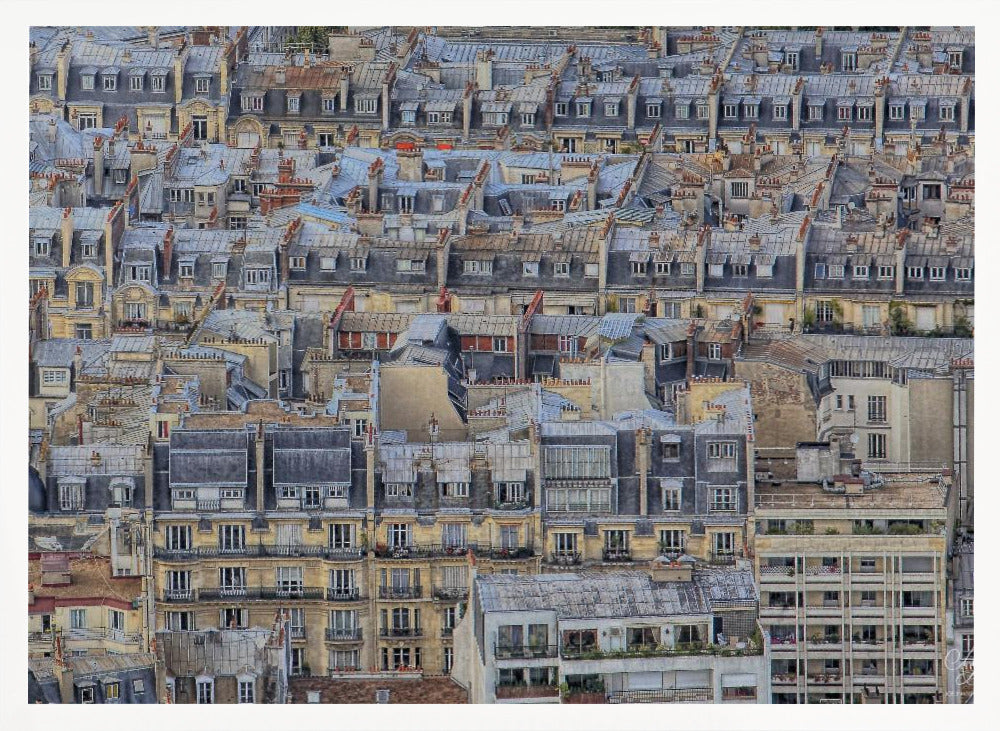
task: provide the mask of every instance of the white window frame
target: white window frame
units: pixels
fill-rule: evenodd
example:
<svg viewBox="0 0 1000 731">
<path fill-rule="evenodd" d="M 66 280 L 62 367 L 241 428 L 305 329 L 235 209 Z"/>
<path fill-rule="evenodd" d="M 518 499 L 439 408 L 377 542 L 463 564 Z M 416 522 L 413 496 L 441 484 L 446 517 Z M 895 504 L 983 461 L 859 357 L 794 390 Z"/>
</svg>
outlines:
<svg viewBox="0 0 1000 731">
<path fill-rule="evenodd" d="M 117 76 L 113 74 L 102 74 L 102 90 L 108 92 L 113 92 L 117 90 Z"/>
<path fill-rule="evenodd" d="M 210 678 L 198 678 L 196 681 L 196 704 L 214 704 L 214 679 Z"/>
<path fill-rule="evenodd" d="M 195 78 L 195 94 L 206 94 L 210 93 L 210 85 L 211 79 L 207 78 Z"/>
</svg>

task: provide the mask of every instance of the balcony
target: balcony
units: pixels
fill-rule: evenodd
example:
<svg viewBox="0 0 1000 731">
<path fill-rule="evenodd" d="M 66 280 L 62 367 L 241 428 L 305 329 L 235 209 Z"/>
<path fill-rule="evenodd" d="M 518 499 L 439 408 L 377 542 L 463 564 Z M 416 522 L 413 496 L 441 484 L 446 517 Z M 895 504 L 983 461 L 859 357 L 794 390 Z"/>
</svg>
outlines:
<svg viewBox="0 0 1000 731">
<path fill-rule="evenodd" d="M 358 587 L 352 588 L 326 588 L 326 595 L 327 601 L 358 601 L 362 598 Z"/>
<path fill-rule="evenodd" d="M 451 587 L 435 586 L 433 589 L 433 596 L 435 599 L 448 600 L 458 600 L 465 599 L 469 596 L 469 591 L 468 587 Z"/>
<path fill-rule="evenodd" d="M 580 565 L 582 558 L 581 553 L 577 552 L 557 552 L 550 555 L 549 563 L 557 565 L 567 565 L 565 566 Z"/>
<path fill-rule="evenodd" d="M 728 566 L 735 565 L 737 556 L 732 552 L 712 552 L 709 556 L 708 563 L 715 565 L 719 565 Z"/>
<path fill-rule="evenodd" d="M 418 599 L 422 598 L 422 586 L 397 587 L 385 586 L 379 586 L 379 599 Z"/>
<path fill-rule="evenodd" d="M 189 602 L 194 601 L 194 591 L 190 589 L 183 590 L 175 589 L 164 589 L 162 596 L 162 601 L 167 602 Z"/>
<path fill-rule="evenodd" d="M 840 581 L 842 574 L 842 569 L 838 566 L 807 566 L 805 572 L 807 581 Z"/>
<path fill-rule="evenodd" d="M 683 689 L 636 690 L 622 691 L 608 694 L 606 702 L 611 704 L 632 703 L 711 703 L 713 699 L 713 690 L 709 688 L 685 688 Z"/>
<path fill-rule="evenodd" d="M 379 633 L 381 638 L 411 638 L 424 636 L 421 628 L 405 627 L 382 627 Z"/>
<path fill-rule="evenodd" d="M 221 548 L 209 546 L 184 549 L 171 549 L 159 547 L 154 548 L 154 556 L 159 559 L 173 561 L 193 561 L 201 558 L 252 557 L 316 557 L 334 561 L 360 560 L 364 556 L 360 548 L 329 548 L 325 546 L 316 546 L 298 545 L 294 546 L 257 544 L 235 547 Z"/>
<path fill-rule="evenodd" d="M 296 640 L 306 640 L 306 631 L 305 627 L 290 627 L 290 633 L 291 639 Z"/>
<path fill-rule="evenodd" d="M 605 548 L 603 551 L 603 561 L 608 562 L 632 562 L 631 552 L 629 549 L 613 548 Z"/>
<path fill-rule="evenodd" d="M 500 684 L 496 686 L 495 695 L 497 700 L 503 700 L 527 698 L 557 698 L 561 695 L 558 686 L 552 685 Z"/>
<path fill-rule="evenodd" d="M 500 501 L 494 500 L 491 506 L 492 510 L 507 511 L 515 511 L 528 510 L 533 507 L 530 496 L 529 496 L 521 500 L 511 501 Z"/>
<path fill-rule="evenodd" d="M 509 547 L 493 548 L 477 551 L 477 556 L 488 558 L 494 560 L 518 560 L 532 557 L 535 555 L 532 548 L 524 546 L 519 546 L 515 547 Z"/>
<path fill-rule="evenodd" d="M 325 640 L 328 642 L 358 642 L 362 640 L 362 630 L 359 626 L 354 628 L 325 628 Z"/>
<path fill-rule="evenodd" d="M 128 645 L 141 645 L 141 633 L 135 632 L 125 632 L 121 630 L 105 628 L 72 628 L 61 631 L 63 638 L 68 641 L 95 641 L 106 640 Z"/>
<path fill-rule="evenodd" d="M 565 660 L 624 659 L 635 658 L 692 656 L 703 655 L 728 657 L 732 656 L 757 655 L 762 653 L 763 649 L 750 642 L 743 648 L 710 645 L 699 641 L 689 643 L 679 643 L 673 646 L 659 645 L 641 645 L 622 650 L 602 650 L 596 647 L 579 648 L 563 646 L 560 651 L 561 657 Z"/>
<path fill-rule="evenodd" d="M 838 673 L 818 673 L 808 675 L 808 682 L 811 684 L 827 685 L 842 684 L 842 676 Z"/>
<path fill-rule="evenodd" d="M 557 658 L 559 654 L 557 645 L 528 645 L 524 646 L 512 645 L 494 645 L 494 657 L 499 660 L 507 659 Z"/>
<path fill-rule="evenodd" d="M 196 500 L 196 509 L 200 512 L 218 512 L 221 508 L 221 500 Z"/>
<path fill-rule="evenodd" d="M 792 685 L 797 684 L 798 680 L 797 674 L 793 673 L 781 673 L 772 675 L 772 684 L 777 685 Z"/>
<path fill-rule="evenodd" d="M 378 544 L 375 549 L 376 558 L 397 559 L 416 559 L 452 556 L 458 558 L 464 558 L 470 550 L 475 554 L 480 556 L 478 544 L 457 545 L 437 544 L 426 544 L 418 545 L 414 544 L 403 546 L 388 546 L 384 544 Z"/>
<path fill-rule="evenodd" d="M 315 587 L 291 587 L 287 588 L 269 587 L 230 587 L 214 588 L 197 589 L 196 595 L 198 601 L 207 601 L 286 600 L 290 599 L 311 600 L 322 600 L 325 596 L 323 588 Z"/>
</svg>

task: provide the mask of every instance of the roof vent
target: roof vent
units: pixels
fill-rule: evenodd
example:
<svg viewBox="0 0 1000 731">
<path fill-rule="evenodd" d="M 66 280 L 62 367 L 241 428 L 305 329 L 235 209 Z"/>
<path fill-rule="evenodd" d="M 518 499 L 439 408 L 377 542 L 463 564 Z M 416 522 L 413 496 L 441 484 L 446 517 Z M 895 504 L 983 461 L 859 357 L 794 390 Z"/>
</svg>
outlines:
<svg viewBox="0 0 1000 731">
<path fill-rule="evenodd" d="M 389 703 L 390 689 L 377 689 L 376 692 L 376 703 L 381 704 L 385 704 Z"/>
</svg>

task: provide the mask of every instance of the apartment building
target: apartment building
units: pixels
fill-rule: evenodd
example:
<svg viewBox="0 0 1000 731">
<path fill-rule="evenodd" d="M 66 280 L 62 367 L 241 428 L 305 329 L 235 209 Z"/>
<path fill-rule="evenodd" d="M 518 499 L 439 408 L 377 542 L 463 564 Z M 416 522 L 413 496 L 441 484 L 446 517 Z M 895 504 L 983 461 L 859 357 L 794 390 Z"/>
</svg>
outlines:
<svg viewBox="0 0 1000 731">
<path fill-rule="evenodd" d="M 842 472 L 838 454 L 827 466 L 800 470 L 799 480 L 757 485 L 754 512 L 754 565 L 760 591 L 760 620 L 771 642 L 772 703 L 942 703 L 947 689 L 947 563 L 949 538 L 954 512 L 954 496 L 950 473 Z M 828 444 L 802 448 L 822 451 Z"/>
<path fill-rule="evenodd" d="M 756 620 L 756 594 L 750 572 L 721 569 L 692 571 L 691 565 L 665 562 L 650 567 L 651 574 L 635 571 L 600 574 L 587 572 L 529 576 L 480 575 L 475 578 L 469 609 L 456 631 L 456 664 L 452 674 L 468 690 L 471 703 L 766 703 L 770 684 L 768 666 L 769 650 Z"/>
<path fill-rule="evenodd" d="M 950 622 L 949 645 L 945 663 L 948 674 L 947 703 L 972 703 L 974 695 L 974 538 L 960 528 L 959 536 L 953 548 L 950 577 L 949 618 Z"/>
<path fill-rule="evenodd" d="M 134 652 L 76 657 L 58 651 L 53 657 L 35 658 L 28 660 L 28 703 L 95 704 L 150 704 L 160 702 L 159 669 L 155 655 L 147 652 Z"/>
</svg>

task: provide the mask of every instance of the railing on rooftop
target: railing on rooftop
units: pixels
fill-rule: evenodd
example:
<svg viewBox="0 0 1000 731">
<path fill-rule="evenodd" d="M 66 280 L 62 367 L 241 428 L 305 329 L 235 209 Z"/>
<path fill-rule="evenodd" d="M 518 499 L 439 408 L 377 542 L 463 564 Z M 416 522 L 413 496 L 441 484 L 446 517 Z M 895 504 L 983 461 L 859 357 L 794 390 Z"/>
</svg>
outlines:
<svg viewBox="0 0 1000 731">
<path fill-rule="evenodd" d="M 362 628 L 358 627 L 350 628 L 328 628 L 325 629 L 325 640 L 329 642 L 356 642 L 363 639 Z"/>
<path fill-rule="evenodd" d="M 629 690 L 610 693 L 607 697 L 607 703 L 613 704 L 630 703 L 700 703 L 713 702 L 713 692 L 711 688 L 700 688 L 667 689 L 653 690 Z"/>
<path fill-rule="evenodd" d="M 555 658 L 559 656 L 558 645 L 514 645 L 494 644 L 494 655 L 496 659 L 520 659 L 543 658 Z"/>
</svg>

